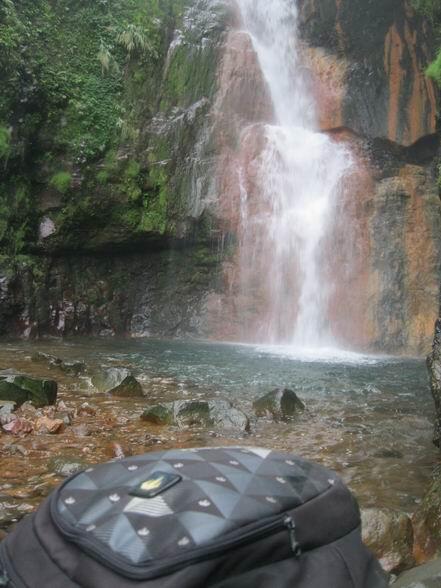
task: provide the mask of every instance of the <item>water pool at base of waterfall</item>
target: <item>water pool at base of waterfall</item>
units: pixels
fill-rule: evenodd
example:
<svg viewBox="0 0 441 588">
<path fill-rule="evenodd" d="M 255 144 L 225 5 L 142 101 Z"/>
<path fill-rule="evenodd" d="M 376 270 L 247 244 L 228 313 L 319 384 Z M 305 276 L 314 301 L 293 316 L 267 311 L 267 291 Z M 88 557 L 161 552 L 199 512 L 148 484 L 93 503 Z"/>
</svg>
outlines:
<svg viewBox="0 0 441 588">
<path fill-rule="evenodd" d="M 233 444 L 264 446 L 291 451 L 335 469 L 353 489 L 363 505 L 391 507 L 410 512 L 415 509 L 427 488 L 438 454 L 432 443 L 432 416 L 434 411 L 425 364 L 421 359 L 360 356 L 353 354 L 327 354 L 325 359 L 299 358 L 285 348 L 186 341 L 148 340 L 77 340 L 69 342 L 7 343 L 0 349 L 0 367 L 20 370 L 30 375 L 52 377 L 60 383 L 59 398 L 69 407 L 77 407 L 86 401 L 97 408 L 95 416 L 80 418 L 72 424 L 79 426 L 84 419 L 91 430 L 84 438 L 73 433 L 75 426 L 67 427 L 62 435 L 33 435 L 18 439 L 0 432 L 0 451 L 4 459 L 4 471 L 12 472 L 6 484 L 17 496 L 47 470 L 48 461 L 58 454 L 80 455 L 90 463 L 110 458 L 109 445 L 117 443 L 133 454 L 171 446 L 191 446 Z M 232 434 L 221 430 L 185 429 L 152 426 L 139 420 L 144 407 L 164 400 L 227 398 L 251 418 L 251 432 Z M 124 366 L 130 368 L 142 383 L 145 395 L 143 399 L 120 399 L 97 393 L 90 385 L 87 374 L 80 377 L 69 376 L 30 359 L 36 351 L 55 355 L 66 361 L 85 361 L 89 371 L 105 366 Z M 255 417 L 252 402 L 276 387 L 287 387 L 295 391 L 306 405 L 306 412 L 290 421 L 280 422 Z M 8 455 L 7 448 L 15 444 L 25 448 Z M 0 505 L 4 499 L 4 487 L 0 485 Z"/>
</svg>

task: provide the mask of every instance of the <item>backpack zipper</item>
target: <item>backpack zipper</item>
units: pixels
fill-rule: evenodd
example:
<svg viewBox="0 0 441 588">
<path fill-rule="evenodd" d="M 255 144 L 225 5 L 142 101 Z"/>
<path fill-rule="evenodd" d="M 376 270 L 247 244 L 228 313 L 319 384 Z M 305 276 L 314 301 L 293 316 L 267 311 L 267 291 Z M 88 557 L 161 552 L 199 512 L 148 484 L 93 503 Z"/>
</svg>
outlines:
<svg viewBox="0 0 441 588">
<path fill-rule="evenodd" d="M 285 517 L 284 522 L 287 527 L 289 531 L 290 541 L 291 548 L 295 557 L 299 557 L 302 553 L 300 544 L 298 543 L 296 533 L 296 526 L 294 521 L 291 516 Z"/>
<path fill-rule="evenodd" d="M 94 541 L 87 538 L 79 531 L 74 531 L 55 517 L 53 519 L 56 525 L 65 537 L 78 545 L 88 554 L 105 566 L 130 579 L 139 580 L 148 580 L 170 574 L 184 567 L 209 559 L 233 548 L 239 547 L 273 534 L 284 529 L 288 529 L 290 549 L 295 557 L 299 557 L 302 553 L 296 535 L 296 526 L 292 516 L 283 515 L 283 519 L 279 516 L 275 519 L 269 521 L 263 526 L 260 522 L 257 528 L 252 528 L 236 537 L 226 539 L 209 546 L 194 550 L 192 554 L 187 554 L 173 557 L 159 564 L 147 564 L 143 566 L 132 565 L 114 553 L 99 548 Z"/>
</svg>

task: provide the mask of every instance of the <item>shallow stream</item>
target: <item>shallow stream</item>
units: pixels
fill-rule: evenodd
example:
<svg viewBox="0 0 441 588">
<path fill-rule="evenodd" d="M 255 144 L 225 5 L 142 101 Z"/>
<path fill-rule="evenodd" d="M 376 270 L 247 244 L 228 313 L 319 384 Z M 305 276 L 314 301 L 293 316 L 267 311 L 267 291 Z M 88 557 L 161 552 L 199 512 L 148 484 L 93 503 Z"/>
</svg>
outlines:
<svg viewBox="0 0 441 588">
<path fill-rule="evenodd" d="M 315 362 L 307 355 L 299 359 L 290 348 L 245 346 L 187 341 L 142 340 L 134 341 L 76 340 L 72 342 L 7 343 L 0 350 L 0 368 L 17 368 L 30 375 L 50 377 L 59 382 L 59 397 L 73 414 L 73 423 L 58 435 L 34 434 L 18 437 L 0 432 L 1 473 L 0 478 L 0 507 L 12 514 L 33 509 L 60 479 L 54 472 L 53 461 L 56 456 L 92 463 L 110 458 L 172 446 L 239 444 L 266 446 L 292 451 L 331 467 L 340 473 L 355 492 L 363 505 L 387 506 L 412 513 L 427 487 L 433 467 L 439 457 L 431 442 L 433 405 L 424 361 L 419 359 L 361 357 L 351 354 L 326 354 L 324 359 Z M 251 434 L 225 436 L 222 431 L 185 430 L 152 426 L 139 420 L 143 409 L 148 404 L 177 399 L 226 397 L 251 416 Z M 97 393 L 91 386 L 88 376 L 69 376 L 31 359 L 36 351 L 53 354 L 67 361 L 84 360 L 90 371 L 100 366 L 130 366 L 144 387 L 145 399 L 120 399 Z M 279 386 L 294 389 L 307 407 L 305 414 L 291 422 L 279 423 L 253 417 L 252 401 Z M 91 414 L 78 408 L 86 402 L 93 407 Z"/>
</svg>

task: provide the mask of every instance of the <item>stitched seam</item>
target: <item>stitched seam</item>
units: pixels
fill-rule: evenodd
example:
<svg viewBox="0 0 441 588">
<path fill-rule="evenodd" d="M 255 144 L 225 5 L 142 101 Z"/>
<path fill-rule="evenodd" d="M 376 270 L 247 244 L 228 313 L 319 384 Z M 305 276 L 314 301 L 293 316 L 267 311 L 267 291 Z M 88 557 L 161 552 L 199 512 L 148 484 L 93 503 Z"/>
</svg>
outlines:
<svg viewBox="0 0 441 588">
<path fill-rule="evenodd" d="M 72 582 L 73 586 L 76 586 L 77 588 L 81 588 L 80 584 L 76 583 L 66 572 L 54 559 L 44 545 L 40 538 L 35 522 L 35 517 L 33 517 L 32 524 L 33 529 L 37 540 L 41 548 L 51 561 L 56 567 L 62 573 Z"/>
<path fill-rule="evenodd" d="M 354 578 L 351 570 L 340 548 L 336 545 L 333 546 L 339 557 L 343 562 L 345 568 L 348 574 L 348 576 L 352 584 L 353 588 L 356 588 L 356 586 Z"/>
</svg>

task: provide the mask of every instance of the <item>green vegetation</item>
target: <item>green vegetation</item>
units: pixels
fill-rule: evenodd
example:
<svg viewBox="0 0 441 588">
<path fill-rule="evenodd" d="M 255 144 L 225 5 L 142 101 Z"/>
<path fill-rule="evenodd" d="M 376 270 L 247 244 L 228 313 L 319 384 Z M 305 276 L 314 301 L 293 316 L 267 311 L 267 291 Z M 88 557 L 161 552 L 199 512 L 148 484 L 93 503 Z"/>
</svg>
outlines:
<svg viewBox="0 0 441 588">
<path fill-rule="evenodd" d="M 156 111 L 166 53 L 172 31 L 183 10 L 184 0 L 59 0 L 55 2 L 48 0 L 1 0 L 0 5 L 0 158 L 0 254 L 16 255 L 38 239 L 38 196 L 48 187 L 54 188 L 62 197 L 62 208 L 56 215 L 62 240 L 71 229 L 68 241 L 75 239 L 75 231 L 99 210 L 105 218 L 119 214 L 121 223 L 126 215 L 142 224 L 144 212 L 149 213 L 147 202 L 154 202 L 155 192 L 148 180 L 148 169 L 143 171 L 135 153 L 146 145 L 138 145 L 140 129 Z M 119 152 L 134 153 L 125 164 Z M 165 222 L 166 206 L 159 224 L 162 232 Z M 80 178 L 73 188 L 73 172 Z M 119 201 L 123 198 L 127 202 L 122 209 Z"/>
<path fill-rule="evenodd" d="M 191 170 L 186 156 L 196 143 L 210 104 L 209 99 L 215 88 L 215 60 L 220 31 L 202 19 L 200 25 L 193 19 L 188 27 L 183 26 L 183 16 L 188 0 L 21 0 L 0 0 L 0 198 L 0 258 L 24 258 L 38 247 L 47 251 L 89 249 L 120 245 L 130 247 L 140 239 L 174 237 L 186 221 L 188 195 L 191 189 Z M 48 239 L 40 242 L 38 227 L 47 210 L 58 230 Z M 176 29 L 180 29 L 179 40 L 171 54 L 169 48 Z M 195 104 L 201 105 L 186 115 L 185 111 Z"/>
<path fill-rule="evenodd" d="M 0 158 L 4 158 L 8 155 L 10 148 L 10 134 L 9 130 L 5 127 L 0 125 Z"/>
<path fill-rule="evenodd" d="M 434 61 L 426 68 L 426 75 L 436 81 L 441 88 L 441 2 L 438 0 L 413 0 L 412 2 L 417 11 L 430 20 L 434 28 L 435 34 L 440 48 Z"/>
<path fill-rule="evenodd" d="M 52 176 L 50 180 L 50 185 L 52 186 L 62 194 L 66 193 L 70 187 L 72 182 L 72 176 L 69 172 L 61 171 Z"/>
</svg>

